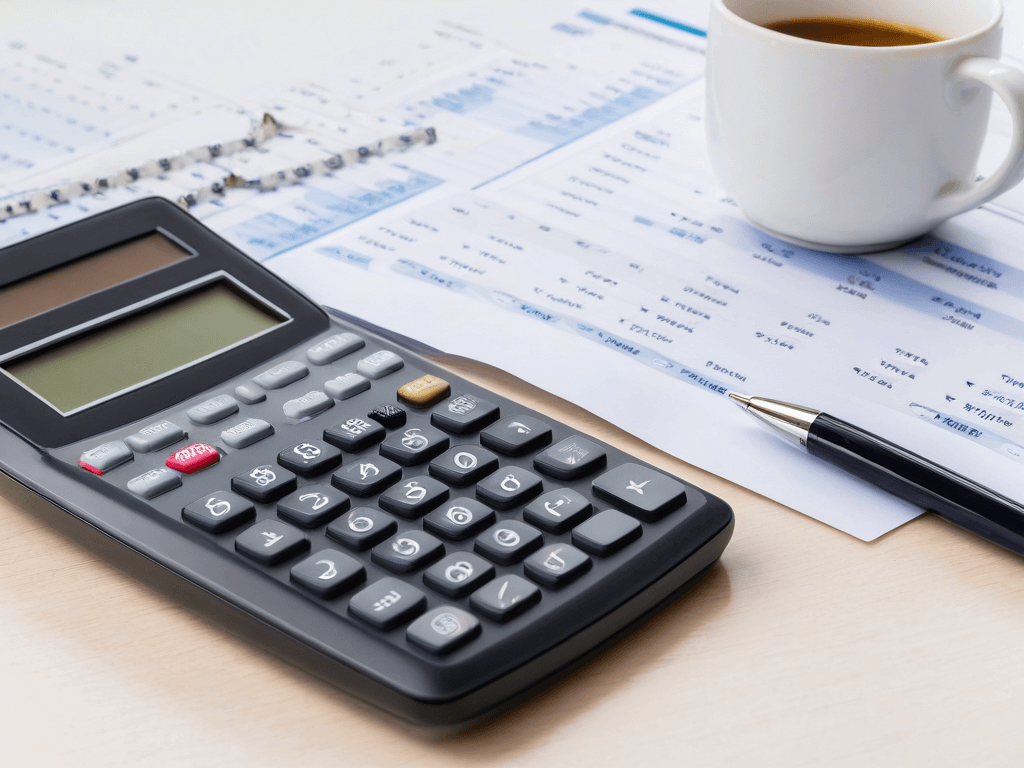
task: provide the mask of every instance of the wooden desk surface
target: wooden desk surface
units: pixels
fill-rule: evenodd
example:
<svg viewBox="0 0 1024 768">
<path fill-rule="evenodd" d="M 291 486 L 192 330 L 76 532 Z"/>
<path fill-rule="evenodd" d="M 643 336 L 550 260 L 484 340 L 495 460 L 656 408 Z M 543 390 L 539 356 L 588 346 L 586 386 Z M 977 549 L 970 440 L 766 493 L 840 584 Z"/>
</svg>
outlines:
<svg viewBox="0 0 1024 768">
<path fill-rule="evenodd" d="M 868 545 L 740 488 L 677 461 L 577 408 L 483 367 L 462 366 L 460 372 L 609 441 L 724 497 L 737 513 L 736 533 L 722 560 L 698 586 L 595 661 L 514 711 L 465 735 L 435 741 L 402 729 L 333 689 L 200 619 L 52 529 L 57 512 L 8 480 L 0 482 L 0 742 L 5 766 L 431 766 L 564 765 L 681 766 L 973 766 L 1020 765 L 1024 746 L 1024 578 L 1021 560 L 928 515 Z"/>
</svg>

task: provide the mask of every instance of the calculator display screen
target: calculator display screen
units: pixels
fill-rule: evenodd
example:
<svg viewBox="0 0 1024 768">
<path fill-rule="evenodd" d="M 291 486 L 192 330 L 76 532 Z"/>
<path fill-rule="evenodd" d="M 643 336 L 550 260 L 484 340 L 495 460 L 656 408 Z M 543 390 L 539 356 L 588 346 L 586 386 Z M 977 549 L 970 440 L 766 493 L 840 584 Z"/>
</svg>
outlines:
<svg viewBox="0 0 1024 768">
<path fill-rule="evenodd" d="M 219 281 L 80 335 L 4 365 L 6 372 L 60 411 L 66 414 L 186 366 L 282 323 L 284 318 L 224 281 Z"/>
<path fill-rule="evenodd" d="M 79 298 L 105 289 L 193 255 L 159 231 L 150 233 L 71 261 L 42 273 L 0 288 L 0 327 L 12 324 L 55 308 Z"/>
</svg>

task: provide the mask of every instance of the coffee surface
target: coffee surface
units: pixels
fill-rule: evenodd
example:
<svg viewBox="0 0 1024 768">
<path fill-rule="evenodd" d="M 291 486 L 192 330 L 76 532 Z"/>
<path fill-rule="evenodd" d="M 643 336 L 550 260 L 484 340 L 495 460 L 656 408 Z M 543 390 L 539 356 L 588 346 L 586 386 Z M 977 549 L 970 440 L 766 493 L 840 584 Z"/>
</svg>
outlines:
<svg viewBox="0 0 1024 768">
<path fill-rule="evenodd" d="M 769 29 L 797 37 L 822 42 L 847 45 L 878 47 L 915 45 L 943 41 L 943 37 L 914 26 L 870 19 L 848 18 L 803 18 L 774 22 L 766 25 Z"/>
</svg>

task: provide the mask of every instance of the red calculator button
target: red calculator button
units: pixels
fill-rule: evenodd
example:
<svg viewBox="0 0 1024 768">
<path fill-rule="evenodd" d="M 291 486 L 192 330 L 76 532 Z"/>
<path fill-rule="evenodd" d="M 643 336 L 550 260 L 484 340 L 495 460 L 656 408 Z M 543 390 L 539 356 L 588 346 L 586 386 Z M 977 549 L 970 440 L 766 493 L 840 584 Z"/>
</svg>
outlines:
<svg viewBox="0 0 1024 768">
<path fill-rule="evenodd" d="M 166 467 L 189 475 L 220 461 L 220 456 L 216 449 L 204 443 L 195 443 L 177 451 L 166 460 Z"/>
</svg>

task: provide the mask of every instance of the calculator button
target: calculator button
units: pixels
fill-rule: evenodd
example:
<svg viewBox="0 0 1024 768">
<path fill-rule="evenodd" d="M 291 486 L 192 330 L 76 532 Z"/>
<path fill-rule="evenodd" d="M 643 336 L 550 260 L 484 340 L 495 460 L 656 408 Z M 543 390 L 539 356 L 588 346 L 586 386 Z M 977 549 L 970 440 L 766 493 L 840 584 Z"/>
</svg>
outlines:
<svg viewBox="0 0 1024 768">
<path fill-rule="evenodd" d="M 400 356 L 391 351 L 383 350 L 370 355 L 360 360 L 357 364 L 357 372 L 370 379 L 377 380 L 400 369 L 404 366 L 404 362 Z"/>
<path fill-rule="evenodd" d="M 128 481 L 127 486 L 129 491 L 145 499 L 150 499 L 181 486 L 182 482 L 178 473 L 166 468 L 159 468 L 149 471 Z"/>
<path fill-rule="evenodd" d="M 519 521 L 510 519 L 500 521 L 478 537 L 475 542 L 475 550 L 489 559 L 500 564 L 507 565 L 517 562 L 542 546 L 543 539 L 540 531 Z"/>
<path fill-rule="evenodd" d="M 399 407 L 388 404 L 381 404 L 373 409 L 367 414 L 368 418 L 372 419 L 388 429 L 398 429 L 406 424 L 407 416 L 406 411 Z"/>
<path fill-rule="evenodd" d="M 244 421 L 226 430 L 222 431 L 220 436 L 223 443 L 232 449 L 241 449 L 249 446 L 274 434 L 274 427 L 264 420 L 252 418 Z"/>
<path fill-rule="evenodd" d="M 289 470 L 303 477 L 311 477 L 335 469 L 342 461 L 342 452 L 337 448 L 317 440 L 310 440 L 301 442 L 279 453 L 277 459 L 279 464 Z"/>
<path fill-rule="evenodd" d="M 399 480 L 402 474 L 401 467 L 384 458 L 367 457 L 335 472 L 331 481 L 333 485 L 355 496 L 364 497 L 370 496 L 378 493 Z"/>
<path fill-rule="evenodd" d="M 313 390 L 298 398 L 287 401 L 283 406 L 283 413 L 286 418 L 296 420 L 302 420 L 310 418 L 319 414 L 334 406 L 334 400 L 323 392 Z"/>
<path fill-rule="evenodd" d="M 481 631 L 480 622 L 475 616 L 459 608 L 451 606 L 441 606 L 419 617 L 407 628 L 407 639 L 412 643 L 434 654 L 442 654 L 449 653 L 462 646 L 479 635 Z"/>
<path fill-rule="evenodd" d="M 497 405 L 468 394 L 462 394 L 435 408 L 431 414 L 431 423 L 435 426 L 457 434 L 466 434 L 481 429 L 500 417 L 500 411 Z"/>
<path fill-rule="evenodd" d="M 550 426 L 532 417 L 524 415 L 519 415 L 496 422 L 482 431 L 480 437 L 482 444 L 500 453 L 511 456 L 519 456 L 536 450 L 548 444 L 552 438 L 552 431 Z"/>
<path fill-rule="evenodd" d="M 279 516 L 301 527 L 313 528 L 332 520 L 349 508 L 350 502 L 349 497 L 336 489 L 321 485 L 308 485 L 301 488 L 278 502 L 277 507 Z"/>
<path fill-rule="evenodd" d="M 384 491 L 378 499 L 378 503 L 381 507 L 406 519 L 417 519 L 447 500 L 450 492 L 447 486 L 432 478 L 425 476 L 411 478 Z"/>
<path fill-rule="evenodd" d="M 333 549 L 325 549 L 314 554 L 292 567 L 290 571 L 291 579 L 324 599 L 332 598 L 363 582 L 367 576 L 363 565 L 346 554 Z"/>
<path fill-rule="evenodd" d="M 421 614 L 426 608 L 426 596 L 422 591 L 412 585 L 393 577 L 385 577 L 367 587 L 352 597 L 349 603 L 349 612 L 380 630 L 388 630 Z"/>
<path fill-rule="evenodd" d="M 353 333 L 346 332 L 331 336 L 306 350 L 307 359 L 314 365 L 325 365 L 353 352 L 365 346 L 365 341 Z"/>
<path fill-rule="evenodd" d="M 356 373 L 347 373 L 326 381 L 324 385 L 324 391 L 333 398 L 339 400 L 343 400 L 348 399 L 360 393 L 369 389 L 371 385 L 368 379 Z"/>
<path fill-rule="evenodd" d="M 540 601 L 541 591 L 537 586 L 517 575 L 509 575 L 490 581 L 470 596 L 470 607 L 494 621 L 503 622 L 513 618 Z"/>
<path fill-rule="evenodd" d="M 220 455 L 216 449 L 204 443 L 195 443 L 180 449 L 167 458 L 165 464 L 170 469 L 187 474 L 193 474 L 220 461 Z"/>
<path fill-rule="evenodd" d="M 301 531 L 278 520 L 269 519 L 259 522 L 239 535 L 234 542 L 236 550 L 266 565 L 274 565 L 309 549 L 309 542 Z"/>
<path fill-rule="evenodd" d="M 162 420 L 142 428 L 136 433 L 125 438 L 124 442 L 134 451 L 138 453 L 146 453 L 164 448 L 187 437 L 186 432 L 180 427 L 167 420 Z"/>
<path fill-rule="evenodd" d="M 262 465 L 252 469 L 248 472 L 234 477 L 231 481 L 231 489 L 257 502 L 265 503 L 276 500 L 295 490 L 297 485 L 296 476 L 288 470 L 270 465 Z"/>
<path fill-rule="evenodd" d="M 654 521 L 685 504 L 686 500 L 685 485 L 655 470 L 633 463 L 627 463 L 610 470 L 594 480 L 593 487 L 595 495 L 613 503 L 623 511 L 633 515 L 646 522 Z"/>
<path fill-rule="evenodd" d="M 222 533 L 252 520 L 255 516 L 255 507 L 250 501 L 230 492 L 217 491 L 200 498 L 183 508 L 182 515 L 185 520 L 211 533 Z"/>
<path fill-rule="evenodd" d="M 382 440 L 386 434 L 386 430 L 379 424 L 358 418 L 351 418 L 339 424 L 324 430 L 323 439 L 336 446 L 350 452 L 358 452 Z"/>
<path fill-rule="evenodd" d="M 543 487 L 541 478 L 528 470 L 512 466 L 501 469 L 478 483 L 476 490 L 478 498 L 493 507 L 504 510 L 509 509 L 532 498 L 542 491 Z"/>
<path fill-rule="evenodd" d="M 533 524 L 549 532 L 560 533 L 570 529 L 590 516 L 593 508 L 587 498 L 572 489 L 560 488 L 548 492 L 531 502 L 524 510 L 524 519 Z"/>
<path fill-rule="evenodd" d="M 444 546 L 442 542 L 430 534 L 420 530 L 412 530 L 396 534 L 390 539 L 374 547 L 371 552 L 371 558 L 374 563 L 398 573 L 408 573 L 430 564 L 444 555 Z"/>
<path fill-rule="evenodd" d="M 376 509 L 367 507 L 358 507 L 332 522 L 327 529 L 327 536 L 355 550 L 363 551 L 377 544 L 397 532 L 397 521 L 389 515 Z"/>
<path fill-rule="evenodd" d="M 609 509 L 599 513 L 572 531 L 572 543 L 581 549 L 595 555 L 606 556 L 613 553 L 641 536 L 643 527 L 635 518 L 613 509 Z"/>
<path fill-rule="evenodd" d="M 398 389 L 397 396 L 401 400 L 416 408 L 426 408 L 432 406 L 449 395 L 451 390 L 450 385 L 447 381 L 433 375 L 427 374 L 419 378 L 409 382 Z"/>
<path fill-rule="evenodd" d="M 575 480 L 604 467 L 607 459 L 606 451 L 594 442 L 578 435 L 574 435 L 561 441 L 536 457 L 533 466 L 543 473 L 560 480 Z"/>
<path fill-rule="evenodd" d="M 232 396 L 224 394 L 193 407 L 187 411 L 188 418 L 193 422 L 200 425 L 209 425 L 222 420 L 238 412 L 239 404 Z"/>
<path fill-rule="evenodd" d="M 495 567 L 475 554 L 467 552 L 454 552 L 429 568 L 424 574 L 424 582 L 433 589 L 451 598 L 463 597 L 474 591 L 495 576 Z"/>
<path fill-rule="evenodd" d="M 380 453 L 404 466 L 412 466 L 429 461 L 445 451 L 450 446 L 450 438 L 439 430 L 426 427 L 411 427 L 400 432 L 396 432 L 388 436 L 380 446 Z"/>
<path fill-rule="evenodd" d="M 527 577 L 551 589 L 561 587 L 580 576 L 591 568 L 592 560 L 588 555 L 572 546 L 564 544 L 553 544 L 541 549 L 526 560 L 524 566 Z"/>
<path fill-rule="evenodd" d="M 266 400 L 266 395 L 263 390 L 251 384 L 244 383 L 235 387 L 235 397 L 246 404 L 255 404 Z"/>
<path fill-rule="evenodd" d="M 424 528 L 439 536 L 454 541 L 463 540 L 479 533 L 493 524 L 495 520 L 495 513 L 477 500 L 462 496 L 432 512 L 423 520 Z"/>
<path fill-rule="evenodd" d="M 82 453 L 79 459 L 79 466 L 96 475 L 101 475 L 110 470 L 125 463 L 133 458 L 133 453 L 123 441 L 109 441 Z"/>
<path fill-rule="evenodd" d="M 456 445 L 429 463 L 430 474 L 451 485 L 464 486 L 474 483 L 498 469 L 498 458 L 485 448 L 473 445 Z"/>
<path fill-rule="evenodd" d="M 266 390 L 273 390 L 278 389 L 306 377 L 309 372 L 308 367 L 296 361 L 286 361 L 254 377 L 253 381 Z"/>
</svg>

